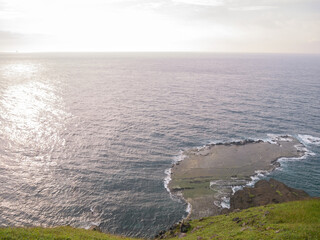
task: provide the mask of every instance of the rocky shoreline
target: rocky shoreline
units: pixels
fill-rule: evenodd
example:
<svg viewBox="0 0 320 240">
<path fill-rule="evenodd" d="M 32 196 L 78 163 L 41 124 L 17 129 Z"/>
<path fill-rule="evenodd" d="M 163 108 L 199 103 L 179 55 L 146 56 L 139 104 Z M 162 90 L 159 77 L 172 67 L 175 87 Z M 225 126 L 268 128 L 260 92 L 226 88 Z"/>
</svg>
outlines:
<svg viewBox="0 0 320 240">
<path fill-rule="evenodd" d="M 230 209 L 224 209 L 219 213 L 222 214 L 229 215 L 230 213 L 239 212 L 245 209 L 253 207 L 264 206 L 271 204 L 288 202 L 293 201 L 307 200 L 311 198 L 305 191 L 288 187 L 288 186 L 281 182 L 274 179 L 270 179 L 269 181 L 265 180 L 260 180 L 255 183 L 254 187 L 246 187 L 232 195 L 230 201 Z M 154 237 L 157 239 L 163 239 L 175 237 L 179 237 L 181 238 L 187 236 L 188 232 L 192 233 L 198 230 L 200 228 L 191 229 L 190 219 L 185 219 L 171 227 L 166 231 L 162 231 Z M 233 221 L 237 223 L 243 222 L 241 218 L 234 218 Z M 264 212 L 265 215 L 269 214 L 269 211 Z M 197 221 L 201 221 L 205 218 L 201 218 Z M 245 223 L 242 224 L 245 226 Z"/>
<path fill-rule="evenodd" d="M 200 149 L 196 148 L 184 152 L 185 157 L 183 161 L 176 163 L 171 170 L 171 180 L 168 186 L 172 194 L 182 198 L 193 207 L 187 218 L 195 219 L 221 214 L 223 208 L 228 207 L 223 200 L 231 197 L 233 191 L 233 187 L 245 185 L 258 170 L 266 172 L 272 171 L 281 164 L 276 161 L 281 158 L 298 158 L 304 156 L 305 152 L 304 147 L 295 137 L 285 135 L 275 138 L 272 142 L 249 140 L 229 142 L 227 143 L 219 143 L 208 145 Z"/>
<path fill-rule="evenodd" d="M 304 200 L 310 198 L 310 197 L 305 191 L 298 189 L 291 188 L 281 182 L 271 178 L 269 181 L 265 180 L 261 180 L 256 183 L 253 188 L 246 187 L 236 192 L 231 196 L 230 201 L 230 208 L 228 212 L 231 212 L 237 209 L 246 209 L 252 207 L 263 206 L 268 204 L 288 202 L 289 201 L 293 201 Z"/>
</svg>

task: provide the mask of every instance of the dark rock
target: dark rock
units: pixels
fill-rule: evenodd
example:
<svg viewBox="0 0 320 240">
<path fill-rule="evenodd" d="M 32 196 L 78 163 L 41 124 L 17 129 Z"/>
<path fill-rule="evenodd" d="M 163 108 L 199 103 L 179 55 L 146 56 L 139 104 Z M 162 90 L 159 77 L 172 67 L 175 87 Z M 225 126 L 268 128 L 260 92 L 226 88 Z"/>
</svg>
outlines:
<svg viewBox="0 0 320 240">
<path fill-rule="evenodd" d="M 166 231 L 163 230 L 159 232 L 155 237 L 155 239 L 163 239 L 165 237 Z"/>
<path fill-rule="evenodd" d="M 182 222 L 180 226 L 180 232 L 182 233 L 186 233 L 191 227 L 190 223 L 186 222 Z"/>
<path fill-rule="evenodd" d="M 93 225 L 88 229 L 94 231 L 101 232 L 101 228 L 100 230 L 99 226 Z"/>
<path fill-rule="evenodd" d="M 179 224 L 174 224 L 168 229 L 170 230 L 174 230 L 178 228 L 179 226 Z"/>
<path fill-rule="evenodd" d="M 198 235 L 197 240 L 202 240 L 203 238 L 199 236 Z"/>
<path fill-rule="evenodd" d="M 173 187 L 171 190 L 174 192 L 179 192 L 185 190 L 189 190 L 187 189 L 191 190 L 189 189 L 195 189 L 191 187 L 182 187 L 184 188 L 180 187 Z"/>
<path fill-rule="evenodd" d="M 250 188 L 246 187 L 241 190 L 237 191 L 234 195 L 231 196 L 230 201 L 230 211 L 234 211 L 236 209 L 245 209 L 251 207 L 260 206 L 269 204 L 274 203 L 279 203 L 291 201 L 302 200 L 306 199 L 311 197 L 307 193 L 302 190 L 294 189 L 287 186 L 281 182 L 277 181 L 273 179 L 268 180 L 270 181 L 264 180 L 260 180 L 255 184 L 254 188 Z"/>
<path fill-rule="evenodd" d="M 241 218 L 237 217 L 235 218 L 234 218 L 231 220 L 237 222 L 235 223 L 239 223 L 243 220 Z"/>
</svg>

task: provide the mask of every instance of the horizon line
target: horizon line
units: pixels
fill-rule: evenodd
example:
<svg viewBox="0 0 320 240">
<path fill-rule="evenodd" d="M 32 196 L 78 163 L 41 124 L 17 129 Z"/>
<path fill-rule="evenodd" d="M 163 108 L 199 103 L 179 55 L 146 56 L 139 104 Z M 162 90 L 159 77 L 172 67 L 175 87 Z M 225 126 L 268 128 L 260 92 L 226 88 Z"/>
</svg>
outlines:
<svg viewBox="0 0 320 240">
<path fill-rule="evenodd" d="M 91 54 L 267 54 L 274 55 L 278 54 L 289 55 L 320 55 L 320 53 L 300 52 L 243 52 L 241 51 L 237 52 L 209 51 L 0 51 L 0 54 L 86 54 L 84 53 Z"/>
</svg>

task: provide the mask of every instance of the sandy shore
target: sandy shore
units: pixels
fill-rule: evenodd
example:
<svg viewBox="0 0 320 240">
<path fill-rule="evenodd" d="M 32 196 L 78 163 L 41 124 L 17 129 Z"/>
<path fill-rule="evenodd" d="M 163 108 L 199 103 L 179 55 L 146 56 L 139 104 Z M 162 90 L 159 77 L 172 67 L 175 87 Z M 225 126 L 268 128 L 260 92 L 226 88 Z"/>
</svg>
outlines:
<svg viewBox="0 0 320 240">
<path fill-rule="evenodd" d="M 258 170 L 271 171 L 277 166 L 277 159 L 284 157 L 289 158 L 296 157 L 300 157 L 304 155 L 303 145 L 296 139 L 290 136 L 283 136 L 275 139 L 273 143 L 261 141 L 256 141 L 248 140 L 244 141 L 219 144 L 214 144 L 206 146 L 201 149 L 192 149 L 184 152 L 185 159 L 172 167 L 172 179 L 168 186 L 173 194 L 179 195 L 192 205 L 192 211 L 190 215 L 191 218 L 199 218 L 211 215 L 215 215 L 220 214 L 223 204 L 222 198 L 229 197 L 232 192 L 232 186 L 237 186 L 245 184 Z"/>
</svg>

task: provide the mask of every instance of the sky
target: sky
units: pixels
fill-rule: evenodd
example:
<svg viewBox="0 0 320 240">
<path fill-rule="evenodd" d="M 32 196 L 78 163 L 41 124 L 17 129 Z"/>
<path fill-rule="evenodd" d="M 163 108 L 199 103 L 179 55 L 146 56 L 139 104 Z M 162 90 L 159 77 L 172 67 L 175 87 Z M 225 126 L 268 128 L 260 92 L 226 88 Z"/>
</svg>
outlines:
<svg viewBox="0 0 320 240">
<path fill-rule="evenodd" d="M 0 52 L 72 52 L 76 51 L 87 52 L 103 52 L 150 51 L 154 52 L 161 51 L 232 52 L 287 53 L 320 53 L 320 0 L 154 0 L 10 0 L 0 0 Z"/>
</svg>

